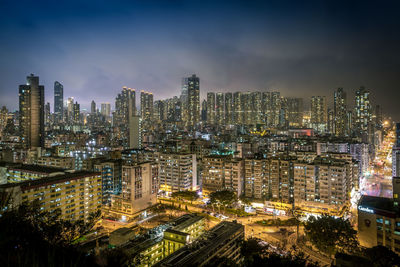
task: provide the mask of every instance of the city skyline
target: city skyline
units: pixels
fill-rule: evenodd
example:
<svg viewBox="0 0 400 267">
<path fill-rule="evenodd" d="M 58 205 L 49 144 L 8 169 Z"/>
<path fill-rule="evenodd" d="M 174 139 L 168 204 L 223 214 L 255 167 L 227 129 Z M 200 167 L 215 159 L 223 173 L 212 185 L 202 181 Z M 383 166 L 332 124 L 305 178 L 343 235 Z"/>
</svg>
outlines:
<svg viewBox="0 0 400 267">
<path fill-rule="evenodd" d="M 2 9 L 1 37 L 6 41 L 0 44 L 2 78 L 0 82 L 0 105 L 5 105 L 11 110 L 17 110 L 17 88 L 23 78 L 30 73 L 40 76 L 46 92 L 45 101 L 50 102 L 53 111 L 53 85 L 56 80 L 64 85 L 64 99 L 74 96 L 83 109 L 90 110 L 90 103 L 93 98 L 97 103 L 113 102 L 118 92 L 125 86 L 153 92 L 155 100 L 168 98 L 180 94 L 182 77 L 187 77 L 194 73 L 201 79 L 201 99 L 206 99 L 206 92 L 265 91 L 279 91 L 284 96 L 305 98 L 305 106 L 309 106 L 307 99 L 314 95 L 324 95 L 332 107 L 333 91 L 340 87 L 344 88 L 348 96 L 348 106 L 354 106 L 354 92 L 362 85 L 371 91 L 372 102 L 382 104 L 384 113 L 398 120 L 400 115 L 396 110 L 396 101 L 400 93 L 396 88 L 399 53 L 396 48 L 399 42 L 395 30 L 399 24 L 395 12 L 397 3 L 388 1 L 378 9 L 369 1 L 347 4 L 339 2 L 331 3 L 308 2 L 303 5 L 288 2 L 277 4 L 255 2 L 250 5 L 235 0 L 228 5 L 222 3 L 176 1 L 167 4 L 155 1 L 147 4 L 123 1 L 110 7 L 105 3 L 79 4 L 72 2 L 57 5 L 34 5 L 25 2 L 24 8 L 14 3 L 6 3 Z M 29 45 L 19 41 L 24 37 L 33 40 Z"/>
</svg>

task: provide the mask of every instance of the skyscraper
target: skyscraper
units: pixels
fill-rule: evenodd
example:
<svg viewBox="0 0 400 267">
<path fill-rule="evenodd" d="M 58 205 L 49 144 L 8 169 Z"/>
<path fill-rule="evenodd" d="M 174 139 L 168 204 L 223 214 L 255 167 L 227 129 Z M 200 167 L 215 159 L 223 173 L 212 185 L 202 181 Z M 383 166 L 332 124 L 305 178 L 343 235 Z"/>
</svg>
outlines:
<svg viewBox="0 0 400 267">
<path fill-rule="evenodd" d="M 141 116 L 133 115 L 129 117 L 129 148 L 134 149 L 140 149 L 142 146 L 142 119 L 139 117 Z"/>
<path fill-rule="evenodd" d="M 400 177 L 400 123 L 396 123 L 396 139 L 393 147 L 392 154 L 392 176 L 395 177 Z"/>
<path fill-rule="evenodd" d="M 312 96 L 311 101 L 311 121 L 313 128 L 317 131 L 321 132 L 325 132 L 327 128 L 327 122 L 328 118 L 327 111 L 327 106 L 326 97 L 324 96 Z"/>
<path fill-rule="evenodd" d="M 74 113 L 73 115 L 74 109 L 74 99 L 73 97 L 69 97 L 67 101 L 67 120 L 69 123 L 73 121 Z"/>
<path fill-rule="evenodd" d="M 233 95 L 233 103 L 234 123 L 237 124 L 242 124 L 243 122 L 243 111 L 241 99 L 241 92 L 235 92 Z"/>
<path fill-rule="evenodd" d="M 203 100 L 202 102 L 201 113 L 201 120 L 204 122 L 208 121 L 207 120 L 207 100 Z"/>
<path fill-rule="evenodd" d="M 187 86 L 187 103 L 184 114 L 186 115 L 185 118 L 185 122 L 187 127 L 191 128 L 195 127 L 200 120 L 200 92 L 199 77 L 198 77 L 194 74 L 190 77 L 184 78 L 184 85 Z"/>
<path fill-rule="evenodd" d="M 91 114 L 95 114 L 96 112 L 96 104 L 94 100 L 92 100 L 91 103 Z"/>
<path fill-rule="evenodd" d="M 80 123 L 80 104 L 77 102 L 76 101 L 74 105 L 73 103 L 73 119 L 74 123 Z"/>
<path fill-rule="evenodd" d="M 225 93 L 225 123 L 229 125 L 233 123 L 233 97 L 232 93 Z"/>
<path fill-rule="evenodd" d="M 369 96 L 370 92 L 363 87 L 360 87 L 360 89 L 356 91 L 355 98 L 355 118 L 354 122 L 356 130 L 358 134 L 365 133 L 368 129 L 368 125 L 371 121 L 372 117 L 372 113 L 370 101 Z"/>
<path fill-rule="evenodd" d="M 220 126 L 225 124 L 224 119 L 225 119 L 224 104 L 224 94 L 222 93 L 216 93 L 216 98 L 215 113 L 215 117 L 216 123 L 219 127 Z"/>
<path fill-rule="evenodd" d="M 338 88 L 334 93 L 334 108 L 333 112 L 334 118 L 333 117 L 334 125 L 334 132 L 336 136 L 344 136 L 350 134 L 346 132 L 347 107 L 346 98 L 346 94 L 343 89 L 344 88 Z"/>
<path fill-rule="evenodd" d="M 140 100 L 141 116 L 142 122 L 145 126 L 145 128 L 146 128 L 151 125 L 153 117 L 153 94 L 150 92 L 146 92 L 142 90 L 141 93 Z"/>
<path fill-rule="evenodd" d="M 250 94 L 251 116 L 250 114 L 251 119 L 250 123 L 254 125 L 257 124 L 261 124 L 263 120 L 262 103 L 262 93 L 260 92 L 253 92 Z"/>
<path fill-rule="evenodd" d="M 214 125 L 215 123 L 215 93 L 213 92 L 208 92 L 207 95 L 207 123 L 211 125 Z"/>
<path fill-rule="evenodd" d="M 27 77 L 27 85 L 19 85 L 19 103 L 20 119 L 21 139 L 22 143 L 25 148 L 29 148 L 44 147 L 44 86 L 39 85 L 39 77 L 32 74 Z"/>
<path fill-rule="evenodd" d="M 51 117 L 50 104 L 48 101 L 45 106 L 44 115 L 45 120 L 44 118 L 45 127 L 46 126 L 50 124 Z"/>
<path fill-rule="evenodd" d="M 287 111 L 289 127 L 300 127 L 302 126 L 303 114 L 303 99 L 301 98 L 286 98 Z"/>
<path fill-rule="evenodd" d="M 54 112 L 60 121 L 64 120 L 63 119 L 63 86 L 60 82 L 56 81 L 55 80 L 54 87 Z"/>
<path fill-rule="evenodd" d="M 135 89 L 124 87 L 123 88 L 120 94 L 116 97 L 115 104 L 115 112 L 114 125 L 117 126 L 127 126 L 129 121 L 129 114 L 136 115 L 136 94 Z"/>
<path fill-rule="evenodd" d="M 107 118 L 109 118 L 111 114 L 111 107 L 110 103 L 101 103 L 101 114 Z"/>
<path fill-rule="evenodd" d="M 279 124 L 279 118 L 281 106 L 280 99 L 281 101 L 280 92 L 263 92 L 262 95 L 262 111 L 264 115 L 265 113 L 263 121 L 265 122 L 267 126 L 272 127 L 277 127 Z"/>
</svg>

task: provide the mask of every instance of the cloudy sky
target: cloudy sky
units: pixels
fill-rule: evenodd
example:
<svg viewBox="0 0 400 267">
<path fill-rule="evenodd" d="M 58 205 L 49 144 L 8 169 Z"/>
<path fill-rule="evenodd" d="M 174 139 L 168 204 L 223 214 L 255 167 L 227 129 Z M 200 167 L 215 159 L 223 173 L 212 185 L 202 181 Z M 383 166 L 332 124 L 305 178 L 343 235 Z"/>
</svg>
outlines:
<svg viewBox="0 0 400 267">
<path fill-rule="evenodd" d="M 113 107 L 116 94 L 125 86 L 153 92 L 156 99 L 163 99 L 179 94 L 182 77 L 195 73 L 199 76 L 202 96 L 208 91 L 227 91 L 278 90 L 285 96 L 304 97 L 307 104 L 311 95 L 325 95 L 332 99 L 334 88 L 343 87 L 349 94 L 348 104 L 353 104 L 354 91 L 362 85 L 371 90 L 374 103 L 382 105 L 385 113 L 400 120 L 400 30 L 400 1 L 216 1 L 199 0 L 175 1 L 110 1 L 99 0 L 87 1 L 16 1 L 0 0 L 0 104 L 14 111 L 18 106 L 18 85 L 25 83 L 26 76 L 31 73 L 38 75 L 46 91 L 46 102 L 53 103 L 53 85 L 56 80 L 64 84 L 64 98 L 72 96 L 86 109 L 93 98 L 97 103 L 110 102 Z"/>
</svg>

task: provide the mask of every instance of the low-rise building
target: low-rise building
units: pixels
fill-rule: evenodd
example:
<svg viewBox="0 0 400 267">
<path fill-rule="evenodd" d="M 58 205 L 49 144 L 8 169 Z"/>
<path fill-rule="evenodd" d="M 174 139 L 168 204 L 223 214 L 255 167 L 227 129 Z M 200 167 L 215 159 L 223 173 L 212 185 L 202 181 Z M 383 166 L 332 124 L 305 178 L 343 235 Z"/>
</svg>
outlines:
<svg viewBox="0 0 400 267">
<path fill-rule="evenodd" d="M 214 227 L 210 230 L 203 234 L 201 238 L 194 242 L 183 247 L 156 264 L 155 266 L 165 267 L 180 266 L 203 266 L 208 264 L 214 260 L 221 257 L 225 257 L 231 260 L 237 264 L 239 264 L 242 258 L 240 252 L 240 245 L 244 238 L 244 226 L 235 222 L 224 221 Z"/>
</svg>

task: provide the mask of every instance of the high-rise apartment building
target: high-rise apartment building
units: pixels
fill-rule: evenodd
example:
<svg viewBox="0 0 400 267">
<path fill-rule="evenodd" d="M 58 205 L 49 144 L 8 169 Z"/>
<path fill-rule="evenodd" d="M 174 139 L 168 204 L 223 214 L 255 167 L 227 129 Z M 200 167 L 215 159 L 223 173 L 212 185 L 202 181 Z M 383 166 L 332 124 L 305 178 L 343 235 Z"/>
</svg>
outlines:
<svg viewBox="0 0 400 267">
<path fill-rule="evenodd" d="M 115 102 L 115 106 L 114 125 L 116 126 L 124 127 L 125 129 L 129 122 L 129 117 L 131 113 L 132 116 L 136 115 L 136 94 L 135 89 L 124 87 L 123 87 L 122 91 L 117 96 Z"/>
<path fill-rule="evenodd" d="M 400 123 L 396 123 L 396 132 L 395 134 L 396 138 L 392 151 L 392 176 L 395 177 L 400 177 Z"/>
<path fill-rule="evenodd" d="M 146 92 L 142 90 L 141 93 L 140 100 L 141 116 L 142 122 L 145 126 L 145 128 L 147 128 L 152 124 L 153 114 L 154 114 L 153 109 L 153 94 L 150 92 Z"/>
<path fill-rule="evenodd" d="M 202 102 L 201 109 L 201 120 L 204 122 L 208 121 L 207 120 L 207 100 L 204 99 Z"/>
<path fill-rule="evenodd" d="M 76 101 L 74 105 L 73 103 L 73 119 L 74 123 L 80 123 L 80 104 Z"/>
<path fill-rule="evenodd" d="M 62 121 L 63 119 L 63 86 L 60 82 L 56 81 L 55 80 L 54 87 L 54 112 L 58 120 Z"/>
<path fill-rule="evenodd" d="M 160 190 L 169 193 L 188 190 L 197 190 L 197 163 L 195 154 L 179 153 L 158 153 L 158 161 L 160 170 L 159 175 L 160 179 Z"/>
<path fill-rule="evenodd" d="M 111 115 L 111 104 L 109 103 L 101 103 L 101 114 L 107 118 L 109 118 Z"/>
<path fill-rule="evenodd" d="M 370 121 L 371 123 L 372 117 L 372 113 L 370 100 L 369 96 L 370 92 L 363 87 L 359 87 L 361 88 L 356 91 L 355 98 L 355 102 L 354 123 L 357 133 L 359 134 L 367 132 Z"/>
<path fill-rule="evenodd" d="M 44 112 L 44 120 L 45 126 L 48 126 L 50 124 L 51 120 L 51 113 L 50 104 L 48 101 L 45 105 Z"/>
<path fill-rule="evenodd" d="M 347 131 L 346 123 L 347 119 L 347 103 L 346 94 L 343 89 L 344 88 L 338 88 L 334 93 L 334 132 L 336 136 L 344 136 L 349 134 Z"/>
<path fill-rule="evenodd" d="M 214 125 L 215 123 L 216 110 L 215 109 L 215 98 L 216 96 L 214 92 L 208 92 L 207 95 L 207 123 L 211 125 Z"/>
<path fill-rule="evenodd" d="M 200 120 L 200 84 L 199 77 L 198 77 L 194 74 L 190 77 L 184 78 L 184 84 L 186 88 L 187 86 L 187 99 L 186 103 L 183 104 L 184 110 L 184 115 L 185 113 L 184 119 L 186 126 L 187 126 L 191 128 L 195 127 Z"/>
<path fill-rule="evenodd" d="M 134 115 L 136 116 L 131 116 L 129 117 L 128 132 L 128 144 L 129 148 L 135 149 L 139 149 L 142 148 L 142 119 L 138 116 Z"/>
<path fill-rule="evenodd" d="M 74 112 L 74 99 L 73 97 L 69 97 L 67 100 L 67 122 L 69 123 L 73 122 Z"/>
<path fill-rule="evenodd" d="M 9 113 L 7 108 L 5 107 L 7 106 L 3 106 L 0 111 L 0 140 L 3 134 L 3 130 L 6 128 L 9 117 Z"/>
<path fill-rule="evenodd" d="M 269 127 L 274 127 L 272 128 L 278 127 L 279 123 L 279 118 L 281 106 L 280 100 L 281 100 L 280 92 L 263 92 L 262 95 L 262 108 L 264 116 L 263 122 Z"/>
<path fill-rule="evenodd" d="M 234 159 L 229 156 L 212 155 L 204 157 L 203 158 L 202 180 L 203 194 L 208 195 L 213 192 L 226 189 L 234 191 L 239 197 L 242 193 L 243 187 L 243 161 L 239 159 Z"/>
<path fill-rule="evenodd" d="M 44 86 L 39 85 L 39 77 L 32 74 L 27 77 L 27 85 L 19 85 L 19 103 L 21 138 L 22 143 L 25 148 L 29 148 L 44 147 Z"/>
<path fill-rule="evenodd" d="M 234 116 L 233 118 L 234 112 L 233 97 L 232 93 L 228 92 L 229 93 L 225 93 L 225 100 L 224 98 L 225 104 L 225 122 L 228 126 L 229 125 L 233 124 Z"/>
<path fill-rule="evenodd" d="M 92 100 L 91 103 L 91 114 L 95 114 L 96 112 L 96 104 L 94 100 Z"/>
<path fill-rule="evenodd" d="M 327 131 L 327 122 L 328 118 L 327 109 L 327 104 L 326 97 L 324 96 L 312 96 L 311 101 L 311 123 L 313 127 L 316 131 L 323 132 Z"/>
<path fill-rule="evenodd" d="M 263 117 L 264 115 L 262 111 L 262 93 L 260 92 L 251 92 L 250 95 L 250 106 L 251 110 L 250 115 L 250 122 L 248 122 L 252 125 L 261 124 L 263 121 Z"/>
<path fill-rule="evenodd" d="M 217 125 L 220 126 L 224 125 L 225 123 L 224 118 L 225 120 L 225 113 L 224 94 L 222 93 L 216 93 L 215 113 L 215 120 Z"/>
<path fill-rule="evenodd" d="M 267 173 L 266 175 L 268 164 L 267 160 L 263 159 L 247 159 L 247 157 L 244 161 L 244 192 L 246 197 L 254 199 L 263 199 L 264 193 L 263 187 L 265 189 L 264 182 L 267 178 Z"/>
<path fill-rule="evenodd" d="M 286 98 L 287 118 L 289 127 L 294 127 L 292 128 L 300 127 L 302 126 L 303 114 L 303 109 L 304 111 L 303 104 L 303 99 L 301 98 Z"/>
<path fill-rule="evenodd" d="M 240 92 L 235 92 L 233 95 L 233 111 L 234 115 L 233 116 L 235 125 L 236 124 L 243 124 L 243 115 L 242 100 L 242 96 L 241 98 L 242 93 Z"/>
<path fill-rule="evenodd" d="M 105 206 L 111 204 L 111 197 L 112 195 L 121 193 L 122 187 L 122 160 L 108 160 L 103 162 L 94 164 L 94 171 L 101 173 L 102 183 L 102 202 Z"/>
<path fill-rule="evenodd" d="M 335 205 L 343 205 L 347 203 L 351 189 L 351 185 L 353 181 L 353 174 L 351 166 L 343 160 L 339 160 L 331 158 L 317 158 L 312 162 L 308 163 L 298 162 L 294 163 L 294 200 L 297 206 L 298 205 L 309 202 L 314 202 Z"/>
</svg>

